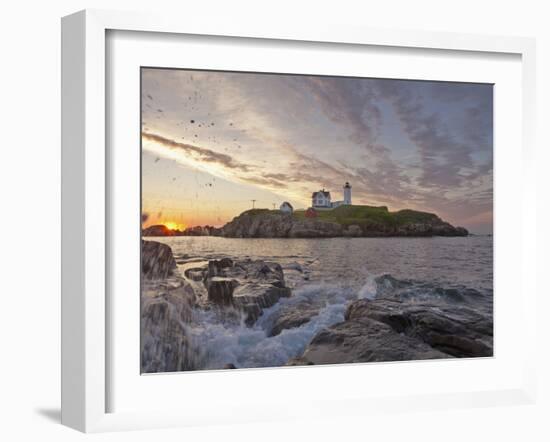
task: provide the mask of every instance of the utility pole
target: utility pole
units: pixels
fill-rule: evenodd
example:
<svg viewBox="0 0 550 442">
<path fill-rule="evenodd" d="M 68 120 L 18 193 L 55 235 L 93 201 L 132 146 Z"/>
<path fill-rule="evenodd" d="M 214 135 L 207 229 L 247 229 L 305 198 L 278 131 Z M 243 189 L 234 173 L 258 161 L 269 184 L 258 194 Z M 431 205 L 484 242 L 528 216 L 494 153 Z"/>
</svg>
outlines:
<svg viewBox="0 0 550 442">
<path fill-rule="evenodd" d="M 275 210 L 276 205 L 277 204 L 273 203 L 273 210 Z"/>
<path fill-rule="evenodd" d="M 252 208 L 254 209 L 255 208 L 255 204 L 256 200 L 254 199 L 250 200 L 252 201 Z"/>
</svg>

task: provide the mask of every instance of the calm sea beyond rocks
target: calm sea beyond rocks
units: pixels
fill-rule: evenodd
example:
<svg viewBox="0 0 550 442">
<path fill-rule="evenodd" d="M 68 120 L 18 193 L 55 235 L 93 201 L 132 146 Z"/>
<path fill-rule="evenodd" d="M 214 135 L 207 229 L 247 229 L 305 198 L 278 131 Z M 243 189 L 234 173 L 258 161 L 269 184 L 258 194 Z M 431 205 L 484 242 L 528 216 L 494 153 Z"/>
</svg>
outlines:
<svg viewBox="0 0 550 442">
<path fill-rule="evenodd" d="M 142 372 L 165 372 L 204 369 L 205 351 L 195 339 L 192 331 L 195 323 L 204 315 L 214 315 L 217 321 L 230 323 L 262 333 L 267 340 L 278 339 L 283 331 L 304 327 L 317 316 L 323 306 L 298 299 L 292 303 L 295 294 L 285 281 L 285 270 L 278 262 L 256 259 L 233 259 L 229 257 L 188 262 L 180 269 L 169 245 L 146 240 L 142 244 L 142 291 L 141 300 Z M 315 365 L 360 362 L 393 361 L 493 356 L 493 316 L 477 311 L 463 299 L 463 294 L 453 289 L 438 289 L 438 296 L 422 299 L 412 296 L 413 284 L 384 273 L 374 279 L 376 296 L 351 300 L 345 305 L 344 320 L 319 329 L 304 347 L 281 365 Z M 245 233 L 268 232 L 283 235 L 306 234 L 311 231 L 306 223 L 288 226 L 280 221 L 268 223 L 265 218 L 239 218 L 223 229 L 225 234 L 238 236 Z M 228 360 L 221 368 L 242 368 Z M 270 311 L 269 321 L 262 322 L 262 329 L 257 324 Z M 290 270 L 299 274 L 303 270 L 296 265 Z M 439 229 L 437 222 L 430 229 Z M 475 296 L 474 290 L 467 296 Z"/>
</svg>

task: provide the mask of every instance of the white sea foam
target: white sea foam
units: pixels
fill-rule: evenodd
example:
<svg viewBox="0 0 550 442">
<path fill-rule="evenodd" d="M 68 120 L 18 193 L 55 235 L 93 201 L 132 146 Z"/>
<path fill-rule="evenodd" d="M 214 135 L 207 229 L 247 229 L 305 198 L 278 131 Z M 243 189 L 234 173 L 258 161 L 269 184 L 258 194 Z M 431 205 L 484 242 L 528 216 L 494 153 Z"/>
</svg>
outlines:
<svg viewBox="0 0 550 442">
<path fill-rule="evenodd" d="M 375 299 L 377 292 L 377 286 L 374 275 L 369 275 L 364 285 L 360 289 L 358 293 L 358 299 Z"/>
<path fill-rule="evenodd" d="M 317 284 L 298 289 L 291 298 L 281 300 L 277 305 L 265 310 L 261 318 L 251 327 L 247 327 L 243 321 L 231 321 L 221 322 L 215 311 L 196 311 L 193 325 L 188 326 L 190 345 L 197 350 L 197 365 L 204 369 L 221 368 L 227 364 L 233 364 L 237 367 L 264 367 L 284 365 L 289 359 L 301 355 L 309 342 L 322 329 L 343 321 L 347 302 L 355 296 L 349 289 L 343 289 L 336 286 L 325 286 Z M 310 303 L 313 299 L 319 306 L 319 312 L 308 322 L 298 327 L 284 330 L 277 336 L 269 337 L 268 333 L 270 320 L 282 309 L 304 302 Z"/>
</svg>

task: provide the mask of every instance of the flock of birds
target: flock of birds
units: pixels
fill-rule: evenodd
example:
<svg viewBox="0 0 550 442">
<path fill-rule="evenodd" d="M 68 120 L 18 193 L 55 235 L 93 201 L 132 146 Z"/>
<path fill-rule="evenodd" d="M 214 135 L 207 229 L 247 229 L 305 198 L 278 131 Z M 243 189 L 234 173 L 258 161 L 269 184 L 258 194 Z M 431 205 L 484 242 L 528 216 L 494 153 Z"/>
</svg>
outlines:
<svg viewBox="0 0 550 442">
<path fill-rule="evenodd" d="M 223 126 L 211 120 L 211 113 L 207 113 L 205 120 L 200 120 L 195 117 L 185 121 L 179 121 L 174 124 L 181 132 L 181 130 L 186 134 L 181 136 L 181 140 L 189 140 L 192 142 L 197 142 L 201 139 L 205 139 L 214 144 L 220 144 L 219 140 L 214 134 L 204 135 L 204 129 L 220 128 Z M 155 120 L 168 119 L 167 113 L 161 108 L 155 105 L 155 99 L 151 94 L 147 93 L 142 98 L 142 127 L 145 132 L 149 131 Z M 157 200 L 155 205 L 152 201 L 148 205 L 149 209 L 159 209 L 156 213 L 143 212 L 142 217 L 142 223 L 145 223 L 153 217 L 159 220 L 166 218 L 177 220 L 182 218 L 181 209 L 166 207 L 162 200 Z M 184 101 L 180 103 L 182 108 L 189 112 L 194 112 L 199 113 L 198 104 L 202 96 L 197 90 L 193 94 L 187 97 L 188 104 Z M 205 182 L 200 180 L 197 172 L 195 170 L 194 174 L 196 189 L 205 189 L 212 188 L 216 183 L 216 178 L 214 177 Z M 235 130 L 234 122 L 228 122 L 225 127 L 233 132 L 246 133 L 245 129 Z M 242 148 L 237 136 L 233 136 L 232 141 L 229 145 L 238 149 Z M 213 211 L 218 212 L 214 215 L 218 222 L 222 222 L 221 214 L 221 209 L 218 204 Z M 198 209 L 200 197 L 198 190 L 195 191 L 194 199 Z M 162 158 L 158 156 L 154 159 L 154 163 L 161 165 Z M 172 182 L 177 181 L 178 176 L 169 176 L 168 179 Z M 248 200 L 239 200 L 234 203 L 248 203 Z M 226 146 L 223 150 L 226 152 L 230 149 L 225 142 Z M 194 206 L 193 201 L 189 201 L 190 206 Z M 181 195 L 181 189 L 179 189 L 178 195 Z M 190 75 L 190 81 L 194 80 Z M 188 207 L 191 211 L 194 207 Z M 210 202 L 216 202 L 211 199 Z"/>
</svg>

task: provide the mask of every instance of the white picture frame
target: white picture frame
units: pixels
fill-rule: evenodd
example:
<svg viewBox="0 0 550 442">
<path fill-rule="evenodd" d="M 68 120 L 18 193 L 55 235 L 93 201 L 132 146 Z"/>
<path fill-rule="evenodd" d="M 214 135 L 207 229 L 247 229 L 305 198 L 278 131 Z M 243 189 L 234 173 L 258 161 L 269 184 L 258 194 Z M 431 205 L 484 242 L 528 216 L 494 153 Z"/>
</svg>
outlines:
<svg viewBox="0 0 550 442">
<path fill-rule="evenodd" d="M 524 314 L 518 319 L 526 338 L 534 336 L 537 303 L 533 261 L 536 247 L 535 229 L 530 227 L 535 220 L 536 194 L 535 177 L 531 172 L 534 162 L 535 40 L 525 38 L 367 29 L 323 24 L 310 24 L 298 27 L 282 23 L 250 22 L 215 22 L 199 18 L 184 24 L 176 17 L 94 10 L 85 10 L 62 19 L 62 348 L 62 423 L 80 431 L 89 432 L 204 424 L 223 418 L 222 414 L 206 416 L 199 408 L 193 416 L 178 409 L 154 411 L 109 412 L 108 397 L 111 387 L 108 374 L 111 355 L 107 337 L 110 318 L 107 288 L 109 231 L 106 227 L 109 210 L 108 164 L 106 122 L 109 113 L 107 96 L 109 92 L 106 76 L 107 51 L 106 36 L 109 31 L 135 31 L 171 34 L 267 39 L 276 41 L 332 43 L 410 49 L 420 48 L 445 51 L 466 51 L 478 54 L 513 54 L 521 58 L 521 89 L 522 119 L 516 123 L 521 130 L 521 152 L 522 166 L 520 251 L 521 269 L 521 305 Z M 226 416 L 226 421 L 255 421 L 314 416 L 334 415 L 335 403 L 339 413 L 363 414 L 375 410 L 395 411 L 414 408 L 446 408 L 495 405 L 506 403 L 533 403 L 535 395 L 534 339 L 525 339 L 526 350 L 521 354 L 522 375 L 501 388 L 475 389 L 459 393 L 431 392 L 423 395 L 334 397 L 312 399 L 309 407 L 295 406 L 264 408 L 237 399 L 240 418 L 233 415 Z M 231 376 L 246 376 L 246 369 Z M 321 370 L 340 370 L 339 366 Z"/>
</svg>

